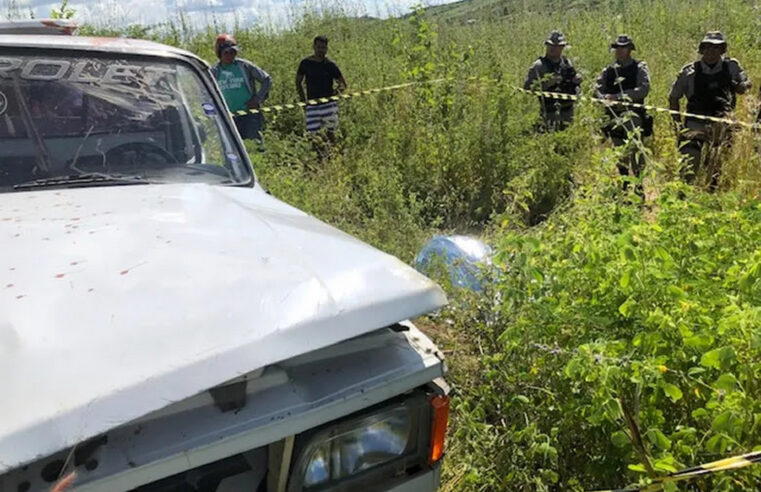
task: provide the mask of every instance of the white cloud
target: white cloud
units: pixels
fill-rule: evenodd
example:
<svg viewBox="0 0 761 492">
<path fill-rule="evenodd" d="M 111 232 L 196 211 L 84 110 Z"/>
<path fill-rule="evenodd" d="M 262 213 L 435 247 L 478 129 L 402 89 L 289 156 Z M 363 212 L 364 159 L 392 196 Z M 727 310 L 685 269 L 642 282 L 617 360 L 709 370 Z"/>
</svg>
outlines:
<svg viewBox="0 0 761 492">
<path fill-rule="evenodd" d="M 69 0 L 69 8 L 76 10 L 76 20 L 102 27 L 122 27 L 132 24 L 149 25 L 169 21 L 178 21 L 178 12 L 183 11 L 191 25 L 202 27 L 209 25 L 224 26 L 261 24 L 278 28 L 286 27 L 304 11 L 323 11 L 337 5 L 343 12 L 358 16 L 367 15 L 382 18 L 407 14 L 413 5 L 420 4 L 420 0 L 355 0 L 335 2 L 335 0 L 166 0 L 159 2 L 152 0 Z M 61 2 L 52 3 L 48 0 L 0 0 L 0 21 L 12 10 L 7 6 L 15 5 L 13 15 L 17 17 L 29 17 L 31 11 L 36 18 L 49 17 L 51 9 L 60 8 Z M 422 2 L 426 5 L 446 3 L 454 0 L 430 0 Z"/>
</svg>

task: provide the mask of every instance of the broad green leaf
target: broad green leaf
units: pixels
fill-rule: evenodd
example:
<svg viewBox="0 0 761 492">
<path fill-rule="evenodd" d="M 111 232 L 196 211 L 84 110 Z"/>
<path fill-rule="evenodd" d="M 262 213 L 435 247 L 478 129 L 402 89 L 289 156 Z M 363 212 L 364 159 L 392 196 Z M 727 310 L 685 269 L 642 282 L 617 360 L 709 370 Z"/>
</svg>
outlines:
<svg viewBox="0 0 761 492">
<path fill-rule="evenodd" d="M 723 454 L 727 447 L 729 443 L 727 439 L 720 435 L 716 434 L 707 441 L 705 445 L 706 449 L 710 452 L 719 454 Z"/>
<path fill-rule="evenodd" d="M 706 372 L 706 369 L 701 367 L 696 366 L 691 368 L 687 371 L 688 376 L 693 376 L 693 377 L 702 373 Z"/>
<path fill-rule="evenodd" d="M 705 408 L 699 408 L 694 410 L 691 414 L 693 418 L 697 420 L 702 419 L 708 417 L 709 413 L 708 412 Z"/>
<path fill-rule="evenodd" d="M 678 469 L 675 465 L 675 461 L 673 457 L 667 456 L 655 461 L 653 467 L 657 470 L 664 471 L 670 473 L 678 471 Z"/>
<path fill-rule="evenodd" d="M 632 311 L 636 304 L 636 302 L 630 297 L 623 303 L 619 306 L 618 310 L 621 315 L 627 318 L 631 315 Z"/>
<path fill-rule="evenodd" d="M 664 392 L 671 400 L 675 402 L 679 400 L 683 397 L 683 394 L 679 387 L 673 384 L 663 382 L 662 387 Z"/>
<path fill-rule="evenodd" d="M 650 428 L 646 434 L 651 443 L 658 448 L 662 450 L 667 450 L 671 447 L 671 442 L 659 429 L 655 428 Z"/>
<path fill-rule="evenodd" d="M 729 373 L 725 373 L 718 378 L 714 384 L 714 387 L 727 391 L 731 391 L 735 389 L 737 382 L 737 380 L 733 374 Z"/>
<path fill-rule="evenodd" d="M 711 425 L 712 430 L 719 432 L 727 432 L 731 431 L 735 421 L 732 411 L 726 411 L 715 417 Z"/>
<path fill-rule="evenodd" d="M 730 436 L 738 440 L 743 433 L 744 422 L 740 417 L 731 411 L 728 410 L 715 418 L 711 424 L 711 429 L 717 432 L 721 432 Z"/>
<path fill-rule="evenodd" d="M 695 336 L 690 336 L 683 339 L 683 343 L 688 347 L 699 348 L 706 348 L 710 346 L 713 342 L 713 338 L 707 335 L 693 335 Z"/>
<path fill-rule="evenodd" d="M 705 353 L 701 358 L 701 365 L 720 370 L 729 368 L 736 360 L 735 352 L 733 347 L 728 346 L 715 349 Z"/>
<path fill-rule="evenodd" d="M 637 472 L 645 473 L 646 469 L 644 465 L 640 464 L 630 464 L 627 469 Z"/>
<path fill-rule="evenodd" d="M 687 297 L 686 292 L 682 289 L 679 287 L 675 285 L 669 285 L 667 289 L 668 293 L 673 297 L 679 299 L 683 299 Z"/>
<path fill-rule="evenodd" d="M 656 257 L 663 261 L 668 263 L 672 261 L 671 255 L 663 248 L 661 247 L 657 247 L 655 251 Z"/>
<path fill-rule="evenodd" d="M 672 482 L 667 482 L 663 484 L 663 492 L 677 492 L 679 491 L 679 487 L 676 483 Z"/>
<path fill-rule="evenodd" d="M 715 323 L 713 319 L 709 317 L 704 315 L 700 315 L 698 318 L 701 324 L 707 327 L 713 327 Z"/>
<path fill-rule="evenodd" d="M 684 323 L 679 323 L 677 327 L 681 336 L 685 339 L 692 337 L 694 334 L 690 328 Z"/>
</svg>

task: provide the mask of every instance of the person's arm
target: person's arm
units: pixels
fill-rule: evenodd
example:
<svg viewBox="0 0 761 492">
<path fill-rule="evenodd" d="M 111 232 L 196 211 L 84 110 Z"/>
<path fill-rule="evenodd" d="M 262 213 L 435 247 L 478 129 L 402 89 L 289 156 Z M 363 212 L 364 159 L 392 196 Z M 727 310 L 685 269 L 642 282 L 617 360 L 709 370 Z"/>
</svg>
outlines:
<svg viewBox="0 0 761 492">
<path fill-rule="evenodd" d="M 272 79 L 270 75 L 259 67 L 251 63 L 246 63 L 245 66 L 250 79 L 259 82 L 259 91 L 252 95 L 252 97 L 248 103 L 249 108 L 257 108 L 268 98 L 272 83 Z M 252 89 L 256 86 L 252 83 Z"/>
<path fill-rule="evenodd" d="M 734 89 L 737 94 L 745 94 L 752 87 L 752 83 L 746 73 L 741 66 L 738 61 L 734 59 L 730 59 L 730 74 L 732 78 L 732 84 Z"/>
<path fill-rule="evenodd" d="M 526 90 L 533 90 L 535 81 L 539 79 L 539 75 L 535 67 L 535 64 L 532 64 L 529 68 L 525 79 L 523 88 Z"/>
<path fill-rule="evenodd" d="M 687 77 L 684 68 L 678 75 L 671 88 L 669 96 L 669 109 L 673 111 L 681 111 L 680 106 L 680 99 L 687 95 Z M 682 120 L 681 114 L 672 113 L 671 116 L 674 122 L 680 125 Z"/>
<path fill-rule="evenodd" d="M 337 80 L 338 80 L 338 84 L 337 91 L 339 94 L 344 91 L 345 91 L 347 87 L 347 83 L 343 77 L 344 76 L 339 76 Z"/>
<path fill-rule="evenodd" d="M 680 113 L 680 98 L 678 97 L 674 97 L 670 95 L 669 98 L 669 110 L 677 112 L 671 113 L 671 117 L 673 122 L 675 126 L 676 131 L 678 132 L 681 126 L 682 122 L 682 117 Z"/>
<path fill-rule="evenodd" d="M 296 90 L 300 101 L 305 101 L 306 99 L 303 84 L 305 76 L 305 72 L 303 68 L 303 62 L 298 66 L 295 82 L 296 86 Z"/>
<path fill-rule="evenodd" d="M 619 100 L 623 99 L 631 101 L 643 101 L 649 93 L 650 87 L 650 79 L 648 65 L 644 62 L 640 62 L 638 67 L 636 79 L 636 86 L 632 89 L 623 91 L 623 97 L 619 96 Z"/>
<path fill-rule="evenodd" d="M 575 92 L 578 96 L 581 92 L 582 76 L 574 67 L 574 71 L 575 75 L 574 74 L 573 82 L 576 88 Z M 569 60 L 569 65 L 573 66 Z"/>
<path fill-rule="evenodd" d="M 529 69 L 529 74 L 526 78 L 526 89 L 533 90 L 548 91 L 562 82 L 563 82 L 563 78 L 559 73 L 545 71 L 544 66 L 541 61 L 536 61 Z M 538 79 L 539 84 L 535 83 Z"/>
<path fill-rule="evenodd" d="M 336 94 L 339 94 L 347 89 L 347 84 L 338 66 L 334 62 L 333 67 L 333 74 L 334 80 L 339 81 L 336 89 Z"/>
<path fill-rule="evenodd" d="M 680 113 L 678 113 L 680 110 L 680 99 L 669 96 L 669 109 L 676 112 L 671 114 L 672 124 L 672 128 L 676 135 L 677 141 L 680 141 L 681 137 L 682 128 L 682 117 Z"/>
<path fill-rule="evenodd" d="M 559 74 L 546 72 L 544 66 L 540 60 L 536 60 L 530 67 L 524 82 L 524 89 L 529 90 L 534 90 L 547 91 L 562 81 L 562 77 Z"/>
</svg>

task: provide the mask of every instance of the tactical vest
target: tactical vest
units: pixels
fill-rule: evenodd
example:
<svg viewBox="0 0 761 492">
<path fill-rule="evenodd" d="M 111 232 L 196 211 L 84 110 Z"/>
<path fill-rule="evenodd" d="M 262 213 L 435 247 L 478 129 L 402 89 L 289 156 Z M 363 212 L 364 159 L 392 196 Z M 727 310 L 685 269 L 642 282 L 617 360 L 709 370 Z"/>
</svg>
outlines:
<svg viewBox="0 0 761 492">
<path fill-rule="evenodd" d="M 736 96 L 732 87 L 732 81 L 728 60 L 722 60 L 722 70 L 714 74 L 704 74 L 700 60 L 694 63 L 694 90 L 693 95 L 689 97 L 686 109 L 688 113 L 692 113 L 710 116 L 724 116 L 732 111 L 736 105 Z"/>
<path fill-rule="evenodd" d="M 631 64 L 622 68 L 617 68 L 613 65 L 607 67 L 605 77 L 604 94 L 618 94 L 623 90 L 631 90 L 637 87 L 637 77 L 639 69 L 637 60 L 632 60 Z M 642 100 L 632 102 L 642 103 Z M 617 83 L 617 79 L 622 79 Z"/>
<path fill-rule="evenodd" d="M 562 57 L 558 63 L 553 62 L 543 55 L 540 60 L 545 70 L 545 74 L 559 74 L 562 79 L 559 83 L 556 83 L 546 89 L 547 92 L 553 92 L 569 94 L 576 94 L 576 84 L 574 81 L 577 73 L 566 57 Z M 541 98 L 546 112 L 555 112 L 561 109 L 566 109 L 573 106 L 574 101 L 569 101 L 546 98 Z"/>
<path fill-rule="evenodd" d="M 604 94 L 619 94 L 623 91 L 631 90 L 637 87 L 637 77 L 639 70 L 639 62 L 634 58 L 631 64 L 625 67 L 620 67 L 616 68 L 615 64 L 608 67 L 605 73 L 603 91 Z M 606 112 L 612 118 L 619 116 L 627 111 L 631 111 L 637 114 L 644 119 L 647 111 L 643 108 L 633 108 L 621 105 L 616 105 L 608 108 Z M 644 99 L 634 99 L 628 102 L 641 104 L 644 103 Z"/>
</svg>

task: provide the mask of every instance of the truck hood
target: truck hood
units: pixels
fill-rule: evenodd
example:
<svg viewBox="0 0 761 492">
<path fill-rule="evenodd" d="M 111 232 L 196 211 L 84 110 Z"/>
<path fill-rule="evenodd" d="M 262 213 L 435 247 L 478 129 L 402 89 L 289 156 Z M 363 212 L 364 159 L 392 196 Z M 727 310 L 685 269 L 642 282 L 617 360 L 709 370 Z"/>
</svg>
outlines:
<svg viewBox="0 0 761 492">
<path fill-rule="evenodd" d="M 445 296 L 437 286 L 405 264 L 269 196 L 260 189 L 219 187 L 200 184 L 110 187 L 0 194 L 0 234 L 5 244 L 0 262 L 0 355 L 0 473 L 65 448 L 243 374 L 433 310 L 445 304 Z"/>
</svg>

